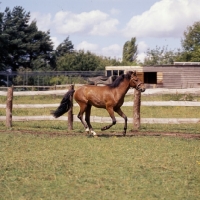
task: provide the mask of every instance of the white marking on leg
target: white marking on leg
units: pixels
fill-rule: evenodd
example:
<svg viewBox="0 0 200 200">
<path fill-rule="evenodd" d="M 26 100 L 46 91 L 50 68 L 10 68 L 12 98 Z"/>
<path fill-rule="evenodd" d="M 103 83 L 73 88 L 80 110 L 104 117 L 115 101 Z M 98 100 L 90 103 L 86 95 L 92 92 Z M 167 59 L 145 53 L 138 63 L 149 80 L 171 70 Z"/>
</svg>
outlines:
<svg viewBox="0 0 200 200">
<path fill-rule="evenodd" d="M 92 130 L 91 133 L 94 135 L 92 136 L 96 136 L 97 135 L 95 131 Z"/>
<path fill-rule="evenodd" d="M 89 132 L 89 128 L 86 128 L 85 132 L 86 131 L 88 134 Z"/>
</svg>

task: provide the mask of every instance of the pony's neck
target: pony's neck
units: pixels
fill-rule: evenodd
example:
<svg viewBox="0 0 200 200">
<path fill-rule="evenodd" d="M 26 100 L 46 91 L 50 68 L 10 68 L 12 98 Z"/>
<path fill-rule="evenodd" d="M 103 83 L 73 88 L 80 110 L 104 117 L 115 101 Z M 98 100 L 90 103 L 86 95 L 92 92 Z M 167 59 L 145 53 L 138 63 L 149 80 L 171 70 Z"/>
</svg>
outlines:
<svg viewBox="0 0 200 200">
<path fill-rule="evenodd" d="M 128 91 L 130 88 L 129 80 L 127 79 L 123 79 L 125 80 L 121 82 L 118 87 L 118 90 L 120 90 L 120 94 L 123 96 L 125 96 Z"/>
</svg>

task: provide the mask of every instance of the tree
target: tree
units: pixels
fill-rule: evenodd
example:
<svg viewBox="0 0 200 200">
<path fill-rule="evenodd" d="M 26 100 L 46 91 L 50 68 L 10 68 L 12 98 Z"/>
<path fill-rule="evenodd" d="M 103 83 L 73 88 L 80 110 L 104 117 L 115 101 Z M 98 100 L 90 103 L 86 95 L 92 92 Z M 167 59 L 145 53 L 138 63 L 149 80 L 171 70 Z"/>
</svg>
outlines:
<svg viewBox="0 0 200 200">
<path fill-rule="evenodd" d="M 123 47 L 123 62 L 132 62 L 136 60 L 137 56 L 137 51 L 136 38 L 134 37 L 135 38 L 131 38 L 131 40 L 126 42 L 125 43 Z"/>
<path fill-rule="evenodd" d="M 35 21 L 29 24 L 30 16 L 30 12 L 26 13 L 22 7 L 16 6 L 12 11 L 8 8 L 6 8 L 4 13 L 1 13 L 0 22 L 1 26 L 0 35 L 0 45 L 5 51 L 4 55 L 0 54 L 0 59 L 2 66 L 9 66 L 16 70 L 20 67 L 29 68 L 33 70 L 43 69 L 45 70 L 51 67 L 50 64 L 52 59 L 53 45 L 52 41 L 50 39 L 50 31 L 46 32 L 38 31 L 38 29 Z"/>
<path fill-rule="evenodd" d="M 168 50 L 167 46 L 165 47 L 161 47 L 163 48 L 156 46 L 156 48 L 154 49 L 148 49 L 146 53 L 147 54 L 145 58 L 143 63 L 141 64 L 146 65 L 160 65 L 169 64 L 173 64 L 174 61 L 177 55 L 178 54 L 174 51 L 170 50 Z"/>
<path fill-rule="evenodd" d="M 58 57 L 63 56 L 67 53 L 73 53 L 74 51 L 74 46 L 70 40 L 69 41 L 69 37 L 68 37 L 59 45 L 58 46 L 56 49 L 56 54 Z"/>
<path fill-rule="evenodd" d="M 8 56 L 9 56 L 8 53 L 7 48 L 6 48 L 8 44 L 8 35 L 4 33 L 3 32 L 3 25 L 4 27 L 3 21 L 3 17 L 4 17 L 3 13 L 0 13 L 0 70 L 4 71 L 6 68 L 5 61 Z"/>
<path fill-rule="evenodd" d="M 53 50 L 53 44 L 50 38 L 50 33 L 48 30 L 46 33 L 42 31 L 39 31 L 36 25 L 36 21 L 33 21 L 27 29 L 26 47 L 27 51 L 26 57 L 27 63 L 26 63 L 28 68 L 29 67 L 34 70 L 49 70 L 56 66 L 55 65 L 54 62 L 55 58 Z"/>
<path fill-rule="evenodd" d="M 5 60 L 5 65 L 8 66 L 12 66 L 12 67 L 15 71 L 17 67 L 22 64 L 22 59 L 19 59 L 26 54 L 23 42 L 23 39 L 25 36 L 24 30 L 28 27 L 27 23 L 30 17 L 30 13 L 26 14 L 22 8 L 20 7 L 15 7 L 11 13 L 10 8 L 6 8 L 5 11 L 3 20 L 3 24 L 2 35 L 6 35 L 8 40 L 7 43 L 6 49 L 8 53 L 8 57 Z"/>
<path fill-rule="evenodd" d="M 112 59 L 105 57 L 98 56 L 94 54 L 89 51 L 86 52 L 82 50 L 78 51 L 74 51 L 73 53 L 67 53 L 62 56 L 58 57 L 57 64 L 57 70 L 60 71 L 96 71 L 105 70 L 105 66 L 110 65 L 118 65 L 122 64 L 120 62 L 115 60 L 116 59 Z"/>
<path fill-rule="evenodd" d="M 181 59 L 187 62 L 189 61 L 192 62 L 200 62 L 200 22 L 196 22 L 191 26 L 187 27 L 187 29 L 184 33 L 184 37 L 181 42 L 183 50 L 182 54 L 182 58 Z"/>
<path fill-rule="evenodd" d="M 69 54 L 70 53 L 68 53 L 63 56 L 59 57 L 57 63 L 57 70 L 60 71 L 93 71 L 101 65 L 101 64 L 99 61 L 98 56 L 95 55 L 90 52 L 89 51 L 85 52 L 82 50 Z"/>
</svg>

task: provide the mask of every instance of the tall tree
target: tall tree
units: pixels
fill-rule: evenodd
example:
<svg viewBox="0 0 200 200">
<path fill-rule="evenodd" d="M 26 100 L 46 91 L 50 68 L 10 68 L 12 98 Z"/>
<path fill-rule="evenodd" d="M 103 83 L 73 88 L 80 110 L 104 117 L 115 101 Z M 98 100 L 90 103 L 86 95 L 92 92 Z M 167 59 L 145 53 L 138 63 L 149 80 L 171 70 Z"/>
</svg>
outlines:
<svg viewBox="0 0 200 200">
<path fill-rule="evenodd" d="M 39 31 L 36 24 L 36 21 L 33 21 L 27 29 L 27 36 L 26 41 L 27 55 L 26 53 L 28 67 L 34 70 L 40 70 L 40 69 L 44 70 L 48 70 L 52 68 L 52 65 L 53 61 L 55 58 L 53 54 L 53 44 L 50 38 L 50 33 L 48 30 L 47 32 Z"/>
<path fill-rule="evenodd" d="M 137 51 L 136 38 L 134 37 L 135 38 L 131 38 L 131 40 L 126 42 L 125 43 L 123 47 L 123 62 L 132 62 L 136 60 L 137 56 Z"/>
<path fill-rule="evenodd" d="M 0 58 L 5 66 L 11 66 L 16 71 L 19 67 L 30 68 L 33 70 L 44 69 L 49 68 L 52 57 L 51 54 L 53 51 L 53 44 L 50 38 L 49 31 L 47 32 L 38 31 L 35 20 L 29 26 L 30 12 L 26 13 L 22 7 L 16 6 L 12 11 L 8 8 L 6 8 L 4 13 L 3 13 L 0 39 L 0 45 L 5 47 L 4 49 L 8 56 L 0 56 Z M 2 36 L 4 41 L 1 41 Z M 6 47 L 5 45 L 6 42 Z"/>
<path fill-rule="evenodd" d="M 189 61 L 192 62 L 200 62 L 200 22 L 196 22 L 191 26 L 187 27 L 187 29 L 184 33 L 184 37 L 181 42 L 183 48 L 182 59 L 183 60 L 187 62 Z"/>
<path fill-rule="evenodd" d="M 74 46 L 70 40 L 69 41 L 69 37 L 67 37 L 61 44 L 60 43 L 56 49 L 56 54 L 58 57 L 63 56 L 67 53 L 73 53 L 74 51 Z"/>
<path fill-rule="evenodd" d="M 9 8 L 6 8 L 4 15 L 3 23 L 3 27 L 2 34 L 4 34 L 8 36 L 8 42 L 6 48 L 8 52 L 8 56 L 9 55 L 5 61 L 5 65 L 10 66 L 12 66 L 14 70 L 18 68 L 18 66 L 22 64 L 22 59 L 20 58 L 26 54 L 24 46 L 23 39 L 25 36 L 24 30 L 28 27 L 28 21 L 30 17 L 30 13 L 25 13 L 25 11 L 20 7 L 15 7 L 12 12 Z"/>
<path fill-rule="evenodd" d="M 6 47 L 7 47 L 8 43 L 8 35 L 4 33 L 3 32 L 3 26 L 4 28 L 3 20 L 4 14 L 2 13 L 0 13 L 0 72 L 1 70 L 4 71 L 6 67 L 5 62 L 5 61 L 8 56 L 8 51 Z"/>
</svg>

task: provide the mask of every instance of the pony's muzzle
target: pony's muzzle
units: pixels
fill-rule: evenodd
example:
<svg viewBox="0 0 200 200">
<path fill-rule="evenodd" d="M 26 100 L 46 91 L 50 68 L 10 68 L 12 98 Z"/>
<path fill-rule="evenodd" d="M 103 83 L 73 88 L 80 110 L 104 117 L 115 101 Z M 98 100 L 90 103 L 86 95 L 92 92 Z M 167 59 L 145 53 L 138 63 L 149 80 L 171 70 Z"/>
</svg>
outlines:
<svg viewBox="0 0 200 200">
<path fill-rule="evenodd" d="M 143 92 L 146 90 L 146 89 L 143 83 L 141 83 L 136 86 L 136 90 Z"/>
</svg>

